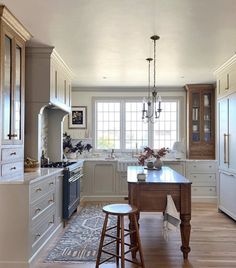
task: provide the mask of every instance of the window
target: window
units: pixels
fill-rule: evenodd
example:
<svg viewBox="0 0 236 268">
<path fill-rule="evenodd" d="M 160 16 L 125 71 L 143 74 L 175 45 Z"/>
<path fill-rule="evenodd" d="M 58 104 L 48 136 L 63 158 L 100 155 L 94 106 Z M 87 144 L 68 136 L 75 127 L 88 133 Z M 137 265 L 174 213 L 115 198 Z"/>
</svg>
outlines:
<svg viewBox="0 0 236 268">
<path fill-rule="evenodd" d="M 120 132 L 121 134 L 120 125 L 120 102 L 96 102 L 96 149 L 110 149 L 108 148 L 120 149 Z"/>
<path fill-rule="evenodd" d="M 162 101 L 162 108 L 163 110 L 160 117 L 155 124 L 149 123 L 143 123 L 141 118 L 142 104 L 141 100 L 124 99 L 108 100 L 95 100 L 95 149 L 114 149 L 124 151 L 128 151 L 142 148 L 146 146 L 157 149 L 163 147 L 172 148 L 174 142 L 178 140 L 179 135 L 178 131 L 179 127 L 179 100 L 177 99 Z"/>
</svg>

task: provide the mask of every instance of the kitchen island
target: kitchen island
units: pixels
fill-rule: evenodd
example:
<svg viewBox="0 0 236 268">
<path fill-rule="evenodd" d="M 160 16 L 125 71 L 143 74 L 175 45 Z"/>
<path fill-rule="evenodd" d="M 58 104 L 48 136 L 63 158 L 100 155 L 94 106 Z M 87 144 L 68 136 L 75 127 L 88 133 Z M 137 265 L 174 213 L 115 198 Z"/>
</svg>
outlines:
<svg viewBox="0 0 236 268">
<path fill-rule="evenodd" d="M 129 203 L 137 207 L 140 212 L 164 212 L 166 208 L 167 200 L 167 195 L 171 195 L 173 199 L 177 209 L 179 211 L 180 215 L 181 222 L 180 226 L 182 242 L 181 250 L 183 253 L 184 260 L 188 258 L 188 254 L 190 251 L 189 243 L 191 226 L 190 227 L 191 213 L 191 182 L 183 176 L 168 167 L 164 167 L 160 170 L 154 170 L 156 169 L 148 170 L 139 166 L 128 166 L 127 176 L 129 193 Z M 139 173 L 143 174 L 144 172 L 146 178 L 145 181 L 138 181 L 137 176 Z M 135 236 L 131 236 L 132 238 L 132 244 L 136 244 Z M 138 217 L 139 220 L 139 214 Z"/>
</svg>

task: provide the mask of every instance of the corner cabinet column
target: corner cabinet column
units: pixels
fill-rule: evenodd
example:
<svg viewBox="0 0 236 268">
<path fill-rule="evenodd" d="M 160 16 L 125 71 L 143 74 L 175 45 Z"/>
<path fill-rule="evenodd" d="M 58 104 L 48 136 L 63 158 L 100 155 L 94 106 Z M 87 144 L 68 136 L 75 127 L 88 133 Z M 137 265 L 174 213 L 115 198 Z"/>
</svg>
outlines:
<svg viewBox="0 0 236 268">
<path fill-rule="evenodd" d="M 24 153 L 23 155 L 24 141 L 24 115 L 25 81 L 25 42 L 30 39 L 31 35 L 24 27 L 11 13 L 5 6 L 0 5 L 0 54 L 1 52 L 0 72 L 0 121 L 0 177 L 11 176 L 18 174 L 23 173 L 23 161 Z"/>
</svg>

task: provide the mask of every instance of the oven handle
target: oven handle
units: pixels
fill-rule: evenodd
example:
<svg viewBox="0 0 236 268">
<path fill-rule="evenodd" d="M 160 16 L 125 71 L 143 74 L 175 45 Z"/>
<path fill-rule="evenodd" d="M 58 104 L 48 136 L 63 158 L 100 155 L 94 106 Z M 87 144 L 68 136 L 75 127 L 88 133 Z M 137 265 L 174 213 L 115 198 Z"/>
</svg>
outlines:
<svg viewBox="0 0 236 268">
<path fill-rule="evenodd" d="M 75 175 L 69 179 L 70 184 L 71 183 L 74 182 L 78 180 L 82 177 L 83 177 L 83 174 L 78 174 L 80 175 Z"/>
</svg>

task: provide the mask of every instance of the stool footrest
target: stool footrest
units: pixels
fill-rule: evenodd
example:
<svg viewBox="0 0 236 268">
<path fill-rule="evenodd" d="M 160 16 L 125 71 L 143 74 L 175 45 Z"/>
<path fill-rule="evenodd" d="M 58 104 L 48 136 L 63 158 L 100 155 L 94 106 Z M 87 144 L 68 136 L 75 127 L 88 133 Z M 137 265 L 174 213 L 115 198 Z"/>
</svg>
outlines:
<svg viewBox="0 0 236 268">
<path fill-rule="evenodd" d="M 108 261 L 112 259 L 113 258 L 115 257 L 113 256 L 109 257 L 108 258 L 104 260 L 99 262 L 99 265 Z"/>
<path fill-rule="evenodd" d="M 113 230 L 111 229 L 117 228 L 117 225 L 113 226 L 112 226 L 106 229 L 106 231 Z"/>
<path fill-rule="evenodd" d="M 102 250 L 102 252 L 107 254 L 112 256 L 110 257 L 105 260 L 99 263 L 101 264 L 106 261 L 109 260 L 114 257 L 118 257 L 120 260 L 121 258 L 122 257 L 114 253 L 109 252 L 105 250 Z M 142 266 L 142 264 L 136 261 L 125 258 L 124 259 L 124 260 L 135 264 L 139 266 Z"/>
</svg>

